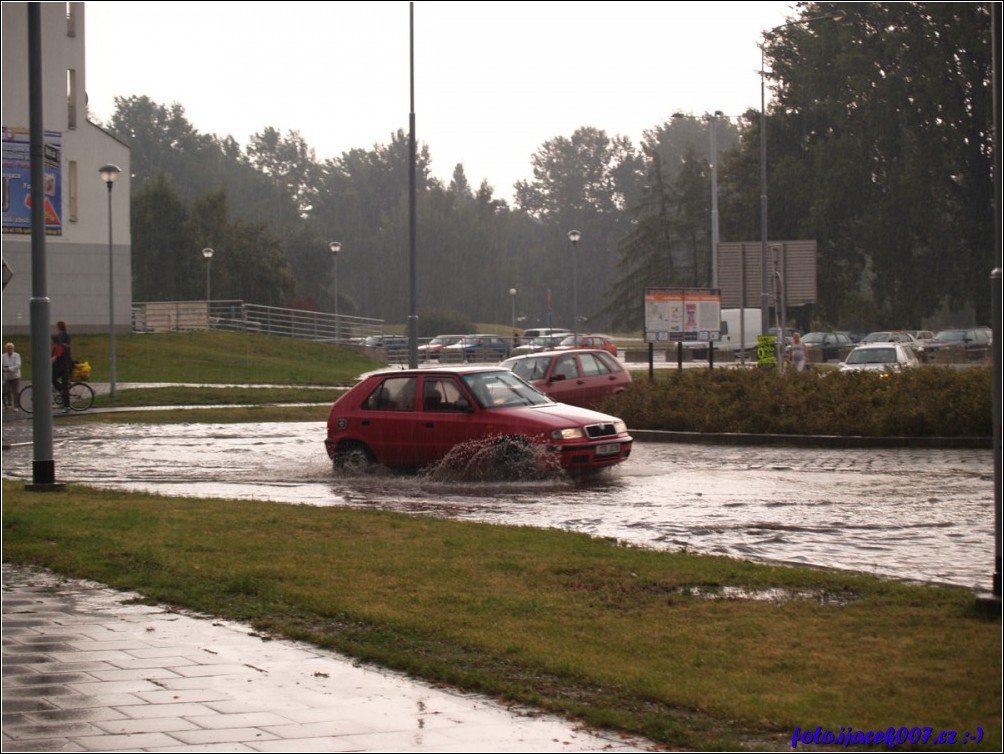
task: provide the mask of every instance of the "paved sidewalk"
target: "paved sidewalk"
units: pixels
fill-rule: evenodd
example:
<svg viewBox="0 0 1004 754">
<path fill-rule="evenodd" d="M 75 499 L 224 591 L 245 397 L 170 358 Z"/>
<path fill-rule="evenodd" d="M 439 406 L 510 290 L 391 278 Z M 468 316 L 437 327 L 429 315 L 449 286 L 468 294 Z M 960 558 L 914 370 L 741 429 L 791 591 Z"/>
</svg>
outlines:
<svg viewBox="0 0 1004 754">
<path fill-rule="evenodd" d="M 651 751 L 646 741 L 590 731 L 558 718 L 507 708 L 484 698 L 418 683 L 400 674 L 360 666 L 341 656 L 300 643 L 262 639 L 245 626 L 186 615 L 130 602 L 134 596 L 93 583 L 63 580 L 53 574 L 3 564 L 3 751 L 158 751 L 297 752 L 320 751 L 470 752 Z"/>
</svg>

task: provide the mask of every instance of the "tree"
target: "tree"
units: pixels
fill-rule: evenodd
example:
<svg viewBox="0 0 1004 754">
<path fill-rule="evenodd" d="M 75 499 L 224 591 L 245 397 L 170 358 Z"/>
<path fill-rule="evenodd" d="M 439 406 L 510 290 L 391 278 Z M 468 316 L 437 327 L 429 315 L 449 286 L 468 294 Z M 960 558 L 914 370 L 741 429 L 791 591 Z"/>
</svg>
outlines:
<svg viewBox="0 0 1004 754">
<path fill-rule="evenodd" d="M 205 195 L 195 202 L 190 213 L 190 235 L 199 248 L 210 247 L 214 249 L 213 266 L 214 277 L 213 298 L 241 300 L 262 305 L 288 306 L 295 292 L 295 284 L 279 242 L 269 234 L 264 225 L 241 222 L 230 222 L 228 201 L 224 190 Z"/>
<path fill-rule="evenodd" d="M 626 211 L 636 200 L 642 164 L 629 140 L 622 136 L 611 138 L 601 129 L 584 127 L 578 129 L 568 138 L 560 136 L 546 142 L 532 157 L 533 181 L 517 181 L 515 201 L 518 208 L 541 223 L 544 234 L 543 253 L 531 262 L 538 276 L 548 281 L 559 311 L 559 321 L 571 326 L 572 302 L 577 296 L 580 314 L 592 319 L 605 309 L 606 288 L 614 275 L 617 242 L 630 230 L 630 219 Z M 573 250 L 567 239 L 567 232 L 573 229 L 581 231 L 581 240 Z M 570 253 L 577 254 L 578 282 L 572 281 Z"/>
<path fill-rule="evenodd" d="M 190 236 L 187 209 L 172 189 L 165 174 L 161 173 L 147 182 L 134 194 L 131 202 L 132 258 L 132 294 L 135 301 L 157 301 L 188 300 L 203 298 L 198 286 L 201 258 L 200 248 Z"/>
<path fill-rule="evenodd" d="M 844 23 L 787 26 L 766 41 L 765 53 L 779 86 L 768 124 L 771 187 L 771 237 L 816 237 L 820 239 L 820 304 L 826 318 L 836 322 L 853 314 L 844 305 L 860 287 L 870 290 L 883 322 L 892 325 L 917 324 L 945 304 L 974 306 L 978 322 L 990 322 L 989 272 L 994 264 L 993 153 L 990 11 L 986 3 L 849 3 Z M 803 11 L 805 18 L 831 9 L 811 3 Z"/>
</svg>

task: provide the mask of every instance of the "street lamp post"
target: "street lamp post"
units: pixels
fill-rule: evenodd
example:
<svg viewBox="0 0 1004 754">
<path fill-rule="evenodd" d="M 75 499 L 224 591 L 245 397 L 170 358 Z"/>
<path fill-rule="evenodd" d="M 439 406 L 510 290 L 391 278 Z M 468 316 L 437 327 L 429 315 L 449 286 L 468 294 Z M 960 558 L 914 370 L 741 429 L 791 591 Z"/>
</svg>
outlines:
<svg viewBox="0 0 1004 754">
<path fill-rule="evenodd" d="M 761 43 L 761 102 L 760 125 L 760 174 L 761 194 L 760 199 L 761 229 L 761 335 L 767 335 L 769 328 L 769 293 L 768 270 L 768 215 L 767 170 L 765 94 L 765 45 Z M 793 20 L 775 27 L 767 33 L 772 34 L 786 27 L 813 23 L 822 20 L 840 21 L 847 15 L 843 10 L 837 10 L 832 12 L 808 18 Z M 779 335 L 783 341 L 783 332 Z"/>
<path fill-rule="evenodd" d="M 573 247 L 572 258 L 572 278 L 573 300 L 573 328 L 572 328 L 575 344 L 578 345 L 577 334 L 578 326 L 577 307 L 577 244 L 581 238 L 581 232 L 577 230 L 570 230 L 567 235 Z"/>
<path fill-rule="evenodd" d="M 710 123 L 709 132 L 709 151 L 711 186 L 711 257 L 712 267 L 710 287 L 718 289 L 718 256 L 719 232 L 718 193 L 717 171 L 718 155 L 717 133 L 718 121 L 725 115 L 719 110 L 712 115 L 707 115 L 702 119 Z M 678 112 L 673 114 L 673 118 L 683 118 L 694 117 Z"/>
<path fill-rule="evenodd" d="M 516 327 L 515 302 L 515 298 L 517 294 L 517 289 L 513 287 L 508 290 L 511 298 L 511 325 L 513 341 L 513 347 L 515 348 L 518 344 L 517 340 Z"/>
<path fill-rule="evenodd" d="M 116 396 L 116 354 L 115 331 L 114 267 L 113 256 L 112 191 L 113 184 L 121 171 L 117 165 L 111 164 L 106 164 L 99 169 L 100 177 L 106 184 L 108 192 L 108 259 L 109 281 L 109 314 L 110 384 L 109 395 L 113 400 Z"/>
<path fill-rule="evenodd" d="M 214 249 L 208 247 L 203 249 L 201 253 L 206 261 L 206 290 L 207 312 L 211 309 L 211 263 L 214 253 Z"/>
<path fill-rule="evenodd" d="M 337 241 L 329 241 L 328 248 L 332 254 L 333 260 L 334 294 L 335 337 L 335 343 L 339 342 L 340 335 L 339 320 L 338 283 L 337 264 L 338 256 L 343 245 Z"/>
</svg>

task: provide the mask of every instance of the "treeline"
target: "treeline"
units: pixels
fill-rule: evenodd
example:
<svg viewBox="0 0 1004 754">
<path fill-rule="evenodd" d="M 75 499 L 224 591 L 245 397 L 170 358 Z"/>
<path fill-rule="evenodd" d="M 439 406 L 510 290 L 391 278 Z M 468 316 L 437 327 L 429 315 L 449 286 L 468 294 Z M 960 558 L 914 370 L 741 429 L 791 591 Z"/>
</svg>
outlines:
<svg viewBox="0 0 1004 754">
<path fill-rule="evenodd" d="M 800 20 L 766 35 L 764 49 L 770 98 L 766 120 L 770 196 L 768 228 L 772 239 L 810 238 L 819 241 L 819 303 L 803 316 L 819 324 L 859 328 L 912 326 L 942 310 L 971 308 L 979 322 L 989 322 L 995 236 L 991 14 L 990 3 L 813 3 L 800 8 Z M 417 158 L 418 291 L 420 312 L 453 312 L 474 322 L 508 322 L 514 306 L 523 326 L 572 323 L 572 252 L 578 256 L 577 310 L 589 329 L 639 330 L 641 324 L 644 286 L 708 286 L 711 276 L 709 128 L 717 128 L 719 225 L 721 241 L 758 240 L 760 204 L 760 112 L 752 110 L 733 120 L 695 113 L 673 118 L 646 131 L 640 145 L 592 126 L 548 140 L 528 159 L 532 176 L 517 183 L 512 207 L 485 180 L 475 187 L 458 164 L 448 185 L 430 176 L 430 147 L 421 144 Z M 408 138 L 402 129 L 387 141 L 321 162 L 299 133 L 266 128 L 241 147 L 233 138 L 198 133 L 187 120 L 182 105 L 119 97 L 108 129 L 132 146 L 134 300 L 203 299 L 206 267 L 199 250 L 212 246 L 212 297 L 332 311 L 335 305 L 330 239 L 343 243 L 338 263 L 339 312 L 404 322 L 409 312 Z M 841 23 L 809 21 L 836 8 L 848 13 Z M 566 232 L 574 228 L 583 234 L 573 251 Z"/>
</svg>

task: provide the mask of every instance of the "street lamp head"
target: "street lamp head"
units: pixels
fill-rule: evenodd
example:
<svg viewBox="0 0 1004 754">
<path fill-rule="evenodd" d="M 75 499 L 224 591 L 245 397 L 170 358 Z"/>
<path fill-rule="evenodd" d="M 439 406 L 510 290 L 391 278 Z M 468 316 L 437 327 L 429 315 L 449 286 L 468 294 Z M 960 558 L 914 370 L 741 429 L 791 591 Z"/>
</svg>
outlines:
<svg viewBox="0 0 1004 754">
<path fill-rule="evenodd" d="M 581 238 L 581 233 L 577 230 L 570 230 L 567 235 L 574 247 Z"/>
<path fill-rule="evenodd" d="M 509 292 L 511 296 L 515 296 L 517 293 L 517 289 L 515 288 L 511 288 L 510 287 Z"/>
<path fill-rule="evenodd" d="M 203 249 L 201 253 L 206 260 L 211 260 L 214 254 L 214 249 L 208 247 Z"/>
<path fill-rule="evenodd" d="M 331 241 L 328 245 L 329 250 L 336 256 L 340 253 L 342 246 L 341 242 L 335 241 Z"/>
<path fill-rule="evenodd" d="M 99 171 L 101 178 L 107 185 L 110 191 L 113 184 L 121 170 L 117 165 L 111 164 L 106 164 L 99 169 Z"/>
</svg>

